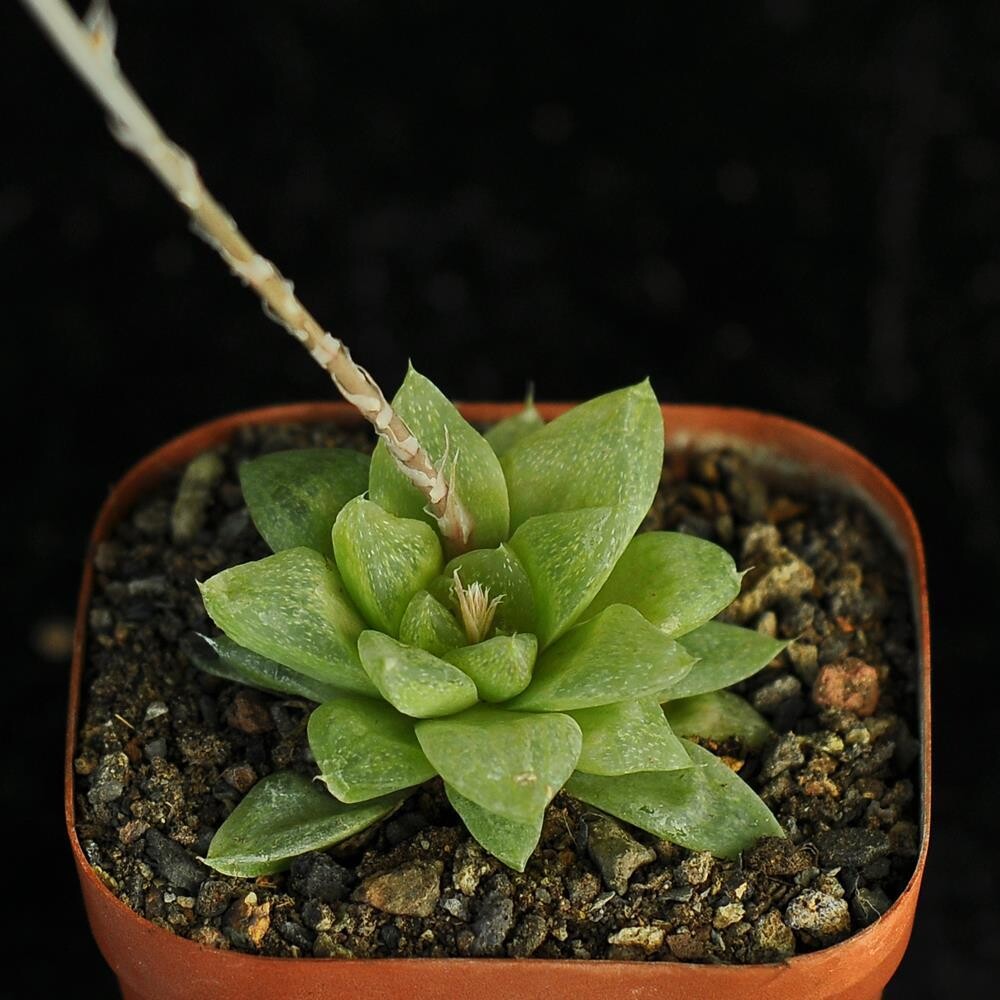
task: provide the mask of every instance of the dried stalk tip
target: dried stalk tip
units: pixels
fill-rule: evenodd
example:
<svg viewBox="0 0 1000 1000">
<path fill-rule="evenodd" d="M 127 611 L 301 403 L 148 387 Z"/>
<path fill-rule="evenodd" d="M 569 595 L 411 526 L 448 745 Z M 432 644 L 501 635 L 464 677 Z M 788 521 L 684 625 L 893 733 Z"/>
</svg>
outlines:
<svg viewBox="0 0 1000 1000">
<path fill-rule="evenodd" d="M 67 61 L 74 68 L 108 112 L 110 129 L 118 142 L 141 158 L 189 213 L 193 230 L 218 252 L 234 274 L 259 296 L 267 314 L 285 328 L 329 375 L 340 393 L 371 422 L 404 476 L 427 497 L 431 511 L 451 552 L 465 552 L 472 529 L 472 520 L 445 475 L 433 462 L 400 415 L 395 412 L 370 374 L 355 362 L 345 344 L 324 330 L 295 294 L 293 286 L 269 260 L 258 253 L 238 228 L 236 222 L 206 188 L 190 155 L 166 137 L 160 126 L 126 79 L 115 56 L 116 24 L 106 0 L 96 0 L 82 22 L 64 0 L 23 0 Z"/>
<path fill-rule="evenodd" d="M 489 589 L 474 581 L 469 587 L 464 587 L 457 569 L 453 573 L 453 590 L 459 605 L 460 614 L 467 639 L 472 644 L 480 642 L 487 637 L 492 626 L 496 610 L 506 595 L 499 595 L 490 600 Z"/>
</svg>

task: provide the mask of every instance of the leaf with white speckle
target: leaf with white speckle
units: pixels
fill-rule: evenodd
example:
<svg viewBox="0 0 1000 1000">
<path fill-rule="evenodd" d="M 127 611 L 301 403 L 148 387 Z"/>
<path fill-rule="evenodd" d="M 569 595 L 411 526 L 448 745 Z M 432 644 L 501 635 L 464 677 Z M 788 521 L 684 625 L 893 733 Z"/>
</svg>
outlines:
<svg viewBox="0 0 1000 1000">
<path fill-rule="evenodd" d="M 204 606 L 215 624 L 239 645 L 320 681 L 355 693 L 372 694 L 376 691 L 359 663 L 355 642 L 364 625 L 346 594 L 335 566 L 314 550 L 302 547 L 289 549 L 257 561 L 239 565 L 216 574 L 200 586 Z"/>
<path fill-rule="evenodd" d="M 453 714 L 469 707 L 477 702 L 478 694 L 474 682 L 458 668 L 419 648 L 404 645 L 378 631 L 364 631 L 358 639 L 358 651 L 364 668 L 382 697 L 403 714 L 416 718 L 431 718 Z"/>
<path fill-rule="evenodd" d="M 383 702 L 365 698 L 343 697 L 325 703 L 312 712 L 308 725 L 309 744 L 320 770 L 321 779 L 339 800 L 350 803 L 367 800 L 422 783 L 434 776 L 434 770 L 421 750 L 415 735 L 413 721 Z"/>
<path fill-rule="evenodd" d="M 664 429 L 659 403 L 647 381 L 602 395 L 573 408 L 518 442 L 500 459 L 509 489 L 511 526 L 515 529 L 536 515 L 596 507 L 620 507 L 629 510 L 624 539 L 630 538 L 648 512 L 659 484 L 663 461 Z"/>
<path fill-rule="evenodd" d="M 531 685 L 510 703 L 511 707 L 532 711 L 569 711 L 654 695 L 692 667 L 693 657 L 674 640 L 670 639 L 649 623 L 633 608 L 623 605 L 612 605 L 595 618 L 573 629 L 538 657 Z"/>
<path fill-rule="evenodd" d="M 460 714 L 447 718 L 418 722 L 415 728 L 418 739 L 428 759 L 445 781 L 484 809 L 521 822 L 533 822 L 571 774 L 579 755 L 581 740 L 579 727 L 569 716 L 555 713 L 541 714 L 520 713 L 481 704 Z"/>
<path fill-rule="evenodd" d="M 629 519 L 619 508 L 602 507 L 547 514 L 531 518 L 520 526 L 508 542 L 526 573 L 535 596 L 535 632 L 543 649 L 572 626 L 582 611 L 592 600 L 611 572 L 630 534 Z"/>
<path fill-rule="evenodd" d="M 732 558 L 726 550 L 708 541 L 678 532 L 657 531 L 639 534 L 631 540 L 604 585 L 582 617 L 590 618 L 612 604 L 627 604 L 635 608 L 667 635 L 677 638 L 708 621 L 731 603 L 739 593 L 741 576 Z"/>
<path fill-rule="evenodd" d="M 198 636 L 199 645 L 190 653 L 198 669 L 227 680 L 243 684 L 271 693 L 291 695 L 321 702 L 342 695 L 343 691 L 332 685 L 325 684 L 310 677 L 242 647 L 223 634 L 216 637 Z"/>
<path fill-rule="evenodd" d="M 224 874 L 240 877 L 254 877 L 287 869 L 294 858 L 310 851 L 322 850 L 347 839 L 391 813 L 403 798 L 398 794 L 355 805 L 347 805 L 338 801 L 319 785 L 305 777 L 291 772 L 278 772 L 261 779 L 237 806 L 215 834 L 204 862 L 210 867 Z"/>
<path fill-rule="evenodd" d="M 731 738 L 737 738 L 750 749 L 759 749 L 773 733 L 771 726 L 750 704 L 736 694 L 726 691 L 713 691 L 669 702 L 663 706 L 666 716 L 674 730 L 679 736 L 700 737 L 719 741 Z"/>
<path fill-rule="evenodd" d="M 370 461 L 367 455 L 353 450 L 328 448 L 324 449 L 299 449 L 270 453 L 242 463 L 239 468 L 239 476 L 245 501 L 256 528 L 274 552 L 301 546 L 313 549 L 332 559 L 330 530 L 342 506 L 367 488 Z"/>
<path fill-rule="evenodd" d="M 709 751 L 685 739 L 683 743 L 695 767 L 663 772 L 645 772 L 609 777 L 575 772 L 565 785 L 567 793 L 656 836 L 693 850 L 710 852 L 717 857 L 733 858 L 764 836 L 783 837 L 784 831 L 765 804 L 750 787 Z"/>
<path fill-rule="evenodd" d="M 445 654 L 444 658 L 467 674 L 476 683 L 480 699 L 486 702 L 503 702 L 520 693 L 530 681 L 537 651 L 537 639 L 532 635 L 525 632 L 512 636 L 497 636 L 479 643 L 462 647 Z"/>
<path fill-rule="evenodd" d="M 470 834 L 488 852 L 512 869 L 523 873 L 527 861 L 538 844 L 544 819 L 544 808 L 539 811 L 533 820 L 517 821 L 485 809 L 463 795 L 445 781 L 445 791 L 449 801 L 464 823 Z"/>
<path fill-rule="evenodd" d="M 358 496 L 344 506 L 333 525 L 332 536 L 337 566 L 347 591 L 371 627 L 393 635 L 397 635 L 403 614 L 412 597 L 440 573 L 443 563 L 441 546 L 436 532 L 423 521 L 393 516 L 371 501 Z"/>
<path fill-rule="evenodd" d="M 466 644 L 467 640 L 454 615 L 428 592 L 422 590 L 414 595 L 405 610 L 399 628 L 399 639 L 403 644 L 417 647 L 438 656 Z"/>
<path fill-rule="evenodd" d="M 698 661 L 689 673 L 661 693 L 660 700 L 673 700 L 727 687 L 751 676 L 768 664 L 788 645 L 788 641 L 776 639 L 747 628 L 720 622 L 710 622 L 679 638 L 678 642 Z"/>
<path fill-rule="evenodd" d="M 615 775 L 639 771 L 670 770 L 692 766 L 681 742 L 673 732 L 660 705 L 651 697 L 569 712 L 582 729 L 583 743 L 577 770 L 592 774 Z"/>
</svg>

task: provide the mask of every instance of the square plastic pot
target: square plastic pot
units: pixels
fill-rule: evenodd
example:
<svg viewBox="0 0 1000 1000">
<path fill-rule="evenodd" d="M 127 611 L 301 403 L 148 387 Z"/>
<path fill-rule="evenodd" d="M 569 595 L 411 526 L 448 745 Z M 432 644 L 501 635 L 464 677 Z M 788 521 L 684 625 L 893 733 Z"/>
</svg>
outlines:
<svg viewBox="0 0 1000 1000">
<path fill-rule="evenodd" d="M 488 996 L 537 1000 L 565 997 L 586 1000 L 674 998 L 678 1000 L 748 1000 L 765 997 L 775 1000 L 876 1000 L 901 961 L 910 936 L 928 848 L 931 792 L 930 643 L 924 555 L 918 528 L 907 502 L 887 477 L 856 451 L 826 434 L 791 420 L 750 411 L 698 406 L 663 406 L 667 445 L 731 445 L 751 455 L 785 479 L 835 484 L 859 496 L 893 537 L 908 566 L 919 666 L 921 845 L 915 870 L 902 894 L 876 922 L 838 944 L 779 963 L 747 965 L 533 959 L 362 959 L 272 958 L 211 949 L 175 935 L 132 911 L 99 880 L 84 856 L 75 830 L 73 761 L 76 753 L 94 552 L 136 501 L 200 452 L 224 443 L 242 426 L 267 423 L 335 421 L 349 427 L 361 422 L 356 412 L 343 403 L 315 403 L 257 409 L 206 423 L 157 449 L 129 471 L 104 503 L 92 534 L 79 598 L 68 714 L 65 765 L 65 822 L 93 934 L 103 955 L 118 978 L 125 1000 L 316 1000 L 333 997 L 364 997 L 373 1000 L 458 1000 Z M 464 404 L 459 408 L 472 422 L 494 422 L 520 409 L 517 404 Z M 570 404 L 538 404 L 543 416 L 551 420 Z"/>
</svg>

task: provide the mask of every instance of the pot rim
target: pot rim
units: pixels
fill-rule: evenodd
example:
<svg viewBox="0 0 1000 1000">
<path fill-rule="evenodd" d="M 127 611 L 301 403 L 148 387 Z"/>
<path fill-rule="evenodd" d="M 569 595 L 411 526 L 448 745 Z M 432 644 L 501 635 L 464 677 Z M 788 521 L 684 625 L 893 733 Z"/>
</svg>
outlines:
<svg viewBox="0 0 1000 1000">
<path fill-rule="evenodd" d="M 909 938 L 915 901 L 925 866 L 930 838 L 931 778 L 930 631 L 924 550 L 917 522 L 907 501 L 889 478 L 863 455 L 837 439 L 806 424 L 784 417 L 736 407 L 662 404 L 667 444 L 738 443 L 765 458 L 775 458 L 800 473 L 845 487 L 861 498 L 884 525 L 894 528 L 895 541 L 907 563 L 911 585 L 919 679 L 918 706 L 921 749 L 920 782 L 920 846 L 913 873 L 901 893 L 875 922 L 833 945 L 773 963 L 714 965 L 673 961 L 640 963 L 590 959 L 498 958 L 304 958 L 310 964 L 360 965 L 386 969 L 413 966 L 477 966 L 485 962 L 499 973 L 506 967 L 545 969 L 578 969 L 585 966 L 620 967 L 624 973 L 646 976 L 651 969 L 685 967 L 708 978 L 794 968 L 814 974 L 835 953 L 847 950 L 857 954 L 886 951 L 879 941 L 893 924 Z M 236 412 L 201 424 L 169 440 L 136 463 L 110 491 L 102 505 L 89 540 L 77 609 L 68 705 L 64 768 L 64 812 L 67 832 L 81 883 L 119 918 L 140 923 L 144 933 L 228 962 L 248 962 L 258 969 L 300 960 L 214 949 L 168 931 L 133 910 L 105 885 L 85 858 L 75 826 L 75 752 L 80 720 L 89 607 L 94 575 L 93 559 L 98 544 L 138 498 L 197 452 L 229 439 L 239 427 L 255 424 L 332 421 L 348 426 L 362 424 L 362 417 L 348 403 L 323 401 L 275 405 Z M 522 403 L 455 403 L 470 422 L 493 422 L 521 410 Z M 534 404 L 544 418 L 551 419 L 575 403 L 547 402 Z"/>
</svg>

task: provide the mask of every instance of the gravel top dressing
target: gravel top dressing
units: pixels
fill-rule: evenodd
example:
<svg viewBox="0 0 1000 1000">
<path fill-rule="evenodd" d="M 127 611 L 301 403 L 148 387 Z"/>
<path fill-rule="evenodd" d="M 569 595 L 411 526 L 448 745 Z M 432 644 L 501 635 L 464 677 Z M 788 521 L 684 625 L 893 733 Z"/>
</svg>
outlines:
<svg viewBox="0 0 1000 1000">
<path fill-rule="evenodd" d="M 724 619 L 796 642 L 752 679 L 735 687 L 770 721 L 776 733 L 760 752 L 703 741 L 760 794 L 789 835 L 765 840 L 734 862 L 670 845 L 560 794 L 548 809 L 540 846 L 520 875 L 480 850 L 452 810 L 438 778 L 420 788 L 391 816 L 352 840 L 297 860 L 289 872 L 252 879 L 223 877 L 200 864 L 215 831 L 256 780 L 278 769 L 317 773 L 305 736 L 311 702 L 265 694 L 206 675 L 190 664 L 192 633 L 214 634 L 195 584 L 222 569 L 270 554 L 248 517 L 236 475 L 238 461 L 280 448 L 334 445 L 371 449 L 367 435 L 326 425 L 246 428 L 213 459 L 202 458 L 194 486 L 178 494 L 179 475 L 139 505 L 97 552 L 82 725 L 76 762 L 78 832 L 85 854 L 103 881 L 133 909 L 159 925 L 209 946 L 282 956 L 502 956 L 768 963 L 834 943 L 875 920 L 903 888 L 915 865 L 919 841 L 915 789 L 917 667 L 906 576 L 902 561 L 872 517 L 854 500 L 828 492 L 801 494 L 774 487 L 745 459 L 730 451 L 667 454 L 662 484 L 645 527 L 691 532 L 729 548 L 741 569 L 752 568 Z"/>
</svg>

